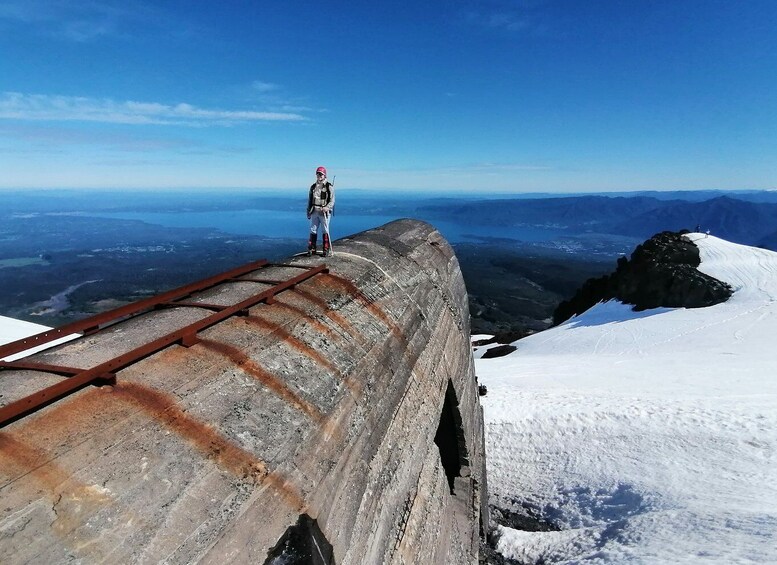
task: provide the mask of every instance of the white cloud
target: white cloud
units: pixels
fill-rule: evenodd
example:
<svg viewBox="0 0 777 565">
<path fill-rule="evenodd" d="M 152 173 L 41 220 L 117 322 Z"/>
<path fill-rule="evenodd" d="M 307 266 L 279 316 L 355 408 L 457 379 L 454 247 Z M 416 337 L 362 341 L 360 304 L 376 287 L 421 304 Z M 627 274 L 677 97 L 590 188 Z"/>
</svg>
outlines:
<svg viewBox="0 0 777 565">
<path fill-rule="evenodd" d="M 141 30 L 152 28 L 162 30 L 171 35 L 181 36 L 186 34 L 188 26 L 180 17 L 174 19 L 165 8 L 146 3 L 139 0 L 130 5 L 116 0 L 91 0 L 84 2 L 76 2 L 69 0 L 5 0 L 0 3 L 0 21 L 31 27 L 41 34 L 58 39 L 83 43 L 110 36 L 126 37 L 131 36 Z"/>
<path fill-rule="evenodd" d="M 515 12 L 501 11 L 492 12 L 480 11 L 469 11 L 463 14 L 464 19 L 467 24 L 491 29 L 501 29 L 509 31 L 521 31 L 528 28 L 529 24 L 526 16 Z"/>
<path fill-rule="evenodd" d="M 487 27 L 504 29 L 510 31 L 519 31 L 528 28 L 529 24 L 525 19 L 515 14 L 501 13 L 494 13 L 482 17 L 482 24 Z"/>
<path fill-rule="evenodd" d="M 49 34 L 79 42 L 86 41 L 114 32 L 116 24 L 122 18 L 131 17 L 131 11 L 109 2 L 90 2 L 84 3 L 66 2 L 59 0 L 10 0 L 0 4 L 0 19 L 39 27 Z"/>
<path fill-rule="evenodd" d="M 544 36 L 549 33 L 545 11 L 542 7 L 544 3 L 542 0 L 488 0 L 470 3 L 467 8 L 460 13 L 463 22 L 469 25 L 491 30 L 495 30 L 532 36 Z"/>
<path fill-rule="evenodd" d="M 69 121 L 96 122 L 120 124 L 153 124 L 194 126 L 198 127 L 218 125 L 225 126 L 251 122 L 284 121 L 306 121 L 305 117 L 298 113 L 242 110 L 205 109 L 186 103 L 171 105 L 152 102 L 122 101 L 81 97 L 3 92 L 0 96 L 0 119 L 47 121 Z"/>
<path fill-rule="evenodd" d="M 239 91 L 245 99 L 255 104 L 259 104 L 273 112 L 284 113 L 302 114 L 309 113 L 322 113 L 328 110 L 321 108 L 315 108 L 311 105 L 308 97 L 295 97 L 288 94 L 285 90 L 284 86 L 276 83 L 259 80 L 255 80 L 247 86 L 240 87 Z"/>
<path fill-rule="evenodd" d="M 278 90 L 280 88 L 279 85 L 273 83 L 256 80 L 251 85 L 254 90 L 261 93 L 265 93 Z"/>
</svg>

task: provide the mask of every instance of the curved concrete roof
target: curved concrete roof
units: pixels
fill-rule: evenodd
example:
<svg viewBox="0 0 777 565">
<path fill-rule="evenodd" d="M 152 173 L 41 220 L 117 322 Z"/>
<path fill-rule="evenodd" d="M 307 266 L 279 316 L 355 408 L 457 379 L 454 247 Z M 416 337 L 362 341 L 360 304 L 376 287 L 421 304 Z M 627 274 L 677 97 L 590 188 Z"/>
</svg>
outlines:
<svg viewBox="0 0 777 565">
<path fill-rule="evenodd" d="M 278 295 L 272 303 L 253 306 L 247 316 L 230 318 L 199 333 L 200 341 L 188 348 L 175 344 L 118 372 L 115 386 L 88 387 L 0 429 L 0 551 L 4 562 L 262 562 L 303 514 L 315 520 L 337 563 L 470 563 L 477 555 L 481 492 L 485 488 L 482 425 L 470 345 L 466 291 L 453 250 L 433 227 L 419 221 L 403 220 L 335 242 L 333 257 L 293 257 L 292 264 L 313 265 L 325 260 L 330 269 Z M 198 309 L 176 308 L 149 313 L 36 355 L 34 359 L 54 365 L 89 367 L 205 315 Z M 5 403 L 62 377 L 7 369 L 0 373 L 1 401 Z M 229 306 L 258 291 L 255 283 L 230 283 L 210 289 L 196 299 Z M 262 278 L 289 278 L 290 266 L 262 269 Z"/>
</svg>

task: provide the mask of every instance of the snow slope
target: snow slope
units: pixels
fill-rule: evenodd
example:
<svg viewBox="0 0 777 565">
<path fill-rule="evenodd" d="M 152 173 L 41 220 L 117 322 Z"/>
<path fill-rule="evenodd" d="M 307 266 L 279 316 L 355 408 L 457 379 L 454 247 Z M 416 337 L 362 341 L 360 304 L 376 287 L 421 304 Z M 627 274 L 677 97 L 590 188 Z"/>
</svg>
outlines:
<svg viewBox="0 0 777 565">
<path fill-rule="evenodd" d="M 662 563 L 777 563 L 777 329 L 777 253 L 734 244 L 701 234 L 689 234 L 702 252 L 700 270 L 732 285 L 736 291 L 727 303 L 700 309 L 659 309 L 636 313 L 619 302 L 602 303 L 562 325 L 515 342 L 517 352 L 498 359 L 476 359 L 477 374 L 489 393 L 482 399 L 486 420 L 487 459 L 491 502 L 500 508 L 526 509 L 562 528 L 552 532 L 521 532 L 502 527 L 498 551 L 521 562 Z"/>
<path fill-rule="evenodd" d="M 46 326 L 4 316 L 0 316 L 0 345 L 2 345 L 40 333 L 53 329 Z M 28 356 L 34 353 L 54 346 L 78 337 L 78 334 L 72 334 L 53 341 L 44 345 L 35 347 L 19 353 L 8 356 L 0 360 L 7 361 L 11 361 Z"/>
</svg>

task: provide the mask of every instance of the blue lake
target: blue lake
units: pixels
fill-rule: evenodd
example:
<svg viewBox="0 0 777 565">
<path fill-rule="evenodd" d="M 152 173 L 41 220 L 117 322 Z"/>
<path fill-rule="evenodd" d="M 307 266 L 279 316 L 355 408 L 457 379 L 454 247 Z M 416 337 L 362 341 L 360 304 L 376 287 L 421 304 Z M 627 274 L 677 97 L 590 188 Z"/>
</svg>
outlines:
<svg viewBox="0 0 777 565">
<path fill-rule="evenodd" d="M 210 211 L 144 212 L 117 212 L 89 214 L 94 216 L 130 220 L 137 220 L 166 227 L 181 228 L 213 228 L 236 235 L 253 235 L 277 238 L 305 238 L 310 225 L 304 214 L 297 211 L 248 209 L 244 210 Z M 465 224 L 447 221 L 429 220 L 451 243 L 476 241 L 480 238 L 506 238 L 529 242 L 550 241 L 563 234 L 560 230 L 531 227 L 498 227 L 483 225 Z M 351 213 L 345 210 L 334 215 L 330 229 L 333 239 L 346 236 L 379 226 L 402 217 L 399 216 Z"/>
</svg>

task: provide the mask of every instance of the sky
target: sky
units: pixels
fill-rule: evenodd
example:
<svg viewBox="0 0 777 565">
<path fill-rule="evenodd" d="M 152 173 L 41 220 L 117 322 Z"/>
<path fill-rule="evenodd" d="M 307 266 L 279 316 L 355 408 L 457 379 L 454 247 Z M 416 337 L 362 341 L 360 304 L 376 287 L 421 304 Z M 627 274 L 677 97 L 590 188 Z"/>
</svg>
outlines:
<svg viewBox="0 0 777 565">
<path fill-rule="evenodd" d="M 529 510 L 560 528 L 555 532 L 529 532 L 500 527 L 499 552 L 522 563 L 668 564 L 673 563 L 777 563 L 777 380 L 773 378 L 777 355 L 771 340 L 777 328 L 777 252 L 739 245 L 699 233 L 687 235 L 700 248 L 700 271 L 730 284 L 735 292 L 726 302 L 705 308 L 658 308 L 633 313 L 630 306 L 614 301 L 601 303 L 563 324 L 514 342 L 517 349 L 506 357 L 475 360 L 479 382 L 487 386 L 488 394 L 481 398 L 484 412 L 489 496 L 492 505 L 524 514 Z"/>
<path fill-rule="evenodd" d="M 295 189 L 310 185 L 316 166 L 325 165 L 341 188 L 519 193 L 711 189 L 777 189 L 777 1 L 663 0 L 491 0 L 366 3 L 327 1 L 244 2 L 0 0 L 0 188 L 256 188 Z"/>
</svg>

